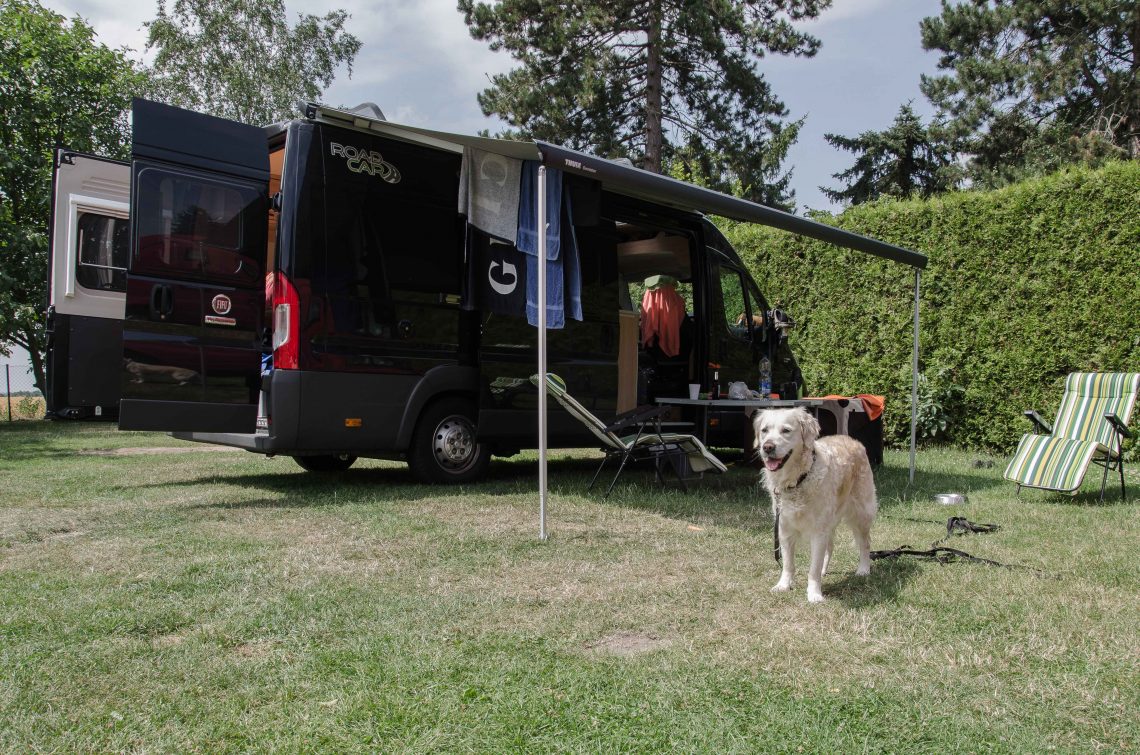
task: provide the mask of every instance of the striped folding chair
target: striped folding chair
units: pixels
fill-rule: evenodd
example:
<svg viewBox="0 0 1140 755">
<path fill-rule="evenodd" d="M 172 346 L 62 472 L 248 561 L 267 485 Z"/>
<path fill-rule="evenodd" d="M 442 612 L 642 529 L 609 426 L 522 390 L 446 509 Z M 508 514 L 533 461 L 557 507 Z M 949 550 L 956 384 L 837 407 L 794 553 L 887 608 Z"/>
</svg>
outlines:
<svg viewBox="0 0 1140 755">
<path fill-rule="evenodd" d="M 1024 414 L 1035 423 L 1034 433 L 1024 435 L 1003 477 L 1018 484 L 1018 494 L 1023 486 L 1074 494 L 1081 486 L 1090 462 L 1104 467 L 1100 498 L 1103 502 L 1109 470 L 1119 472 L 1123 501 L 1125 497 L 1122 440 L 1133 436 L 1128 427 L 1140 388 L 1140 373 L 1073 373 L 1068 376 L 1055 423 L 1051 428 L 1033 409 Z"/>
<path fill-rule="evenodd" d="M 564 380 L 554 373 L 546 373 L 546 389 L 568 413 L 583 423 L 598 440 L 605 455 L 588 487 L 592 488 L 602 469 L 610 459 L 621 459 L 618 469 L 603 498 L 608 496 L 628 462 L 651 459 L 655 462 L 658 482 L 664 482 L 661 472 L 663 463 L 669 463 L 682 487 L 687 491 L 685 471 L 700 475 L 706 472 L 726 472 L 727 468 L 697 437 L 688 434 L 662 433 L 660 429 L 660 417 L 668 407 L 641 407 L 620 417 L 609 426 L 568 394 Z M 529 378 L 536 387 L 541 382 L 537 373 Z M 623 430 L 627 435 L 618 435 Z"/>
</svg>

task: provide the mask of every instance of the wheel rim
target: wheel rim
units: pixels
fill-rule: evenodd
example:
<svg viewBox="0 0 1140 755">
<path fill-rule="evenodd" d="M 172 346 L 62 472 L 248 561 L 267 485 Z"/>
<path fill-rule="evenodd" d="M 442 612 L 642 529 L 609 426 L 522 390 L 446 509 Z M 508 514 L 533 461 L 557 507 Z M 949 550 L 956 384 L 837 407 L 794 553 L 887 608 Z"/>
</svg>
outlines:
<svg viewBox="0 0 1140 755">
<path fill-rule="evenodd" d="M 452 415 L 445 418 L 438 424 L 433 437 L 433 452 L 436 462 L 442 470 L 452 473 L 458 473 L 468 470 L 477 460 L 477 445 L 475 441 L 475 426 L 463 415 Z"/>
</svg>

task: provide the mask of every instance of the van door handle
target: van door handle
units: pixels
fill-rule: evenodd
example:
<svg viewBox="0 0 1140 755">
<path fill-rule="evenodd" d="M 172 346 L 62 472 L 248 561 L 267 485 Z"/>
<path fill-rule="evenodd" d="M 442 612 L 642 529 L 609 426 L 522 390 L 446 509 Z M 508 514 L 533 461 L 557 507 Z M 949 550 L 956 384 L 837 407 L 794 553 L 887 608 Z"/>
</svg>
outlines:
<svg viewBox="0 0 1140 755">
<path fill-rule="evenodd" d="M 163 284 L 157 284 L 152 287 L 150 298 L 150 318 L 153 320 L 165 320 L 172 314 L 173 308 L 173 292 L 170 286 Z"/>
</svg>

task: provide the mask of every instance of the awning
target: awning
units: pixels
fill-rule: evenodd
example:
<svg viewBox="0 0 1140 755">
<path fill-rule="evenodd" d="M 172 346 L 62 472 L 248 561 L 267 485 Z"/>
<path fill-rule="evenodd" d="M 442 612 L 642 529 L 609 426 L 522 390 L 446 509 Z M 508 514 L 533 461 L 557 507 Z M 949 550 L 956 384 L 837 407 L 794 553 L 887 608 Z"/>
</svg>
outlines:
<svg viewBox="0 0 1140 755">
<path fill-rule="evenodd" d="M 597 157 L 542 141 L 510 140 L 450 133 L 378 120 L 350 111 L 312 104 L 306 106 L 306 116 L 381 133 L 390 137 L 459 152 L 468 147 L 523 160 L 539 160 L 546 166 L 598 180 L 608 191 L 687 211 L 718 215 L 740 221 L 769 226 L 905 264 L 918 269 L 925 269 L 928 260 L 923 254 L 817 221 L 617 162 Z"/>
</svg>

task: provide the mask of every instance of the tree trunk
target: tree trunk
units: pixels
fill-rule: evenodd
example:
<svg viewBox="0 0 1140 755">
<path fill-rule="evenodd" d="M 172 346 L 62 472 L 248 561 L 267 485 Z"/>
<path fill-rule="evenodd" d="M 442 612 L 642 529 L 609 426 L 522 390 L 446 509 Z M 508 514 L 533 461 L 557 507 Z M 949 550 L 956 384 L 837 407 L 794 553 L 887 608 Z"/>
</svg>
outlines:
<svg viewBox="0 0 1140 755">
<path fill-rule="evenodd" d="M 30 360 L 36 388 L 46 396 L 46 377 L 44 361 L 45 344 L 41 342 L 42 334 L 38 333 L 32 328 L 24 328 L 22 334 L 26 342 L 24 345 Z"/>
<path fill-rule="evenodd" d="M 1123 129 L 1129 140 L 1125 146 L 1131 159 L 1140 158 L 1140 11 L 1133 11 L 1132 26 L 1130 36 L 1132 58 L 1131 63 L 1131 84 L 1125 99 L 1127 111 L 1125 117 Z"/>
<path fill-rule="evenodd" d="M 663 74 L 661 64 L 661 8 L 659 2 L 654 1 L 649 4 L 648 14 L 646 51 L 647 57 L 645 118 L 646 126 L 646 140 L 645 153 L 642 168 L 660 174 L 662 165 L 662 145 L 663 141 L 662 128 L 662 86 Z"/>
</svg>

